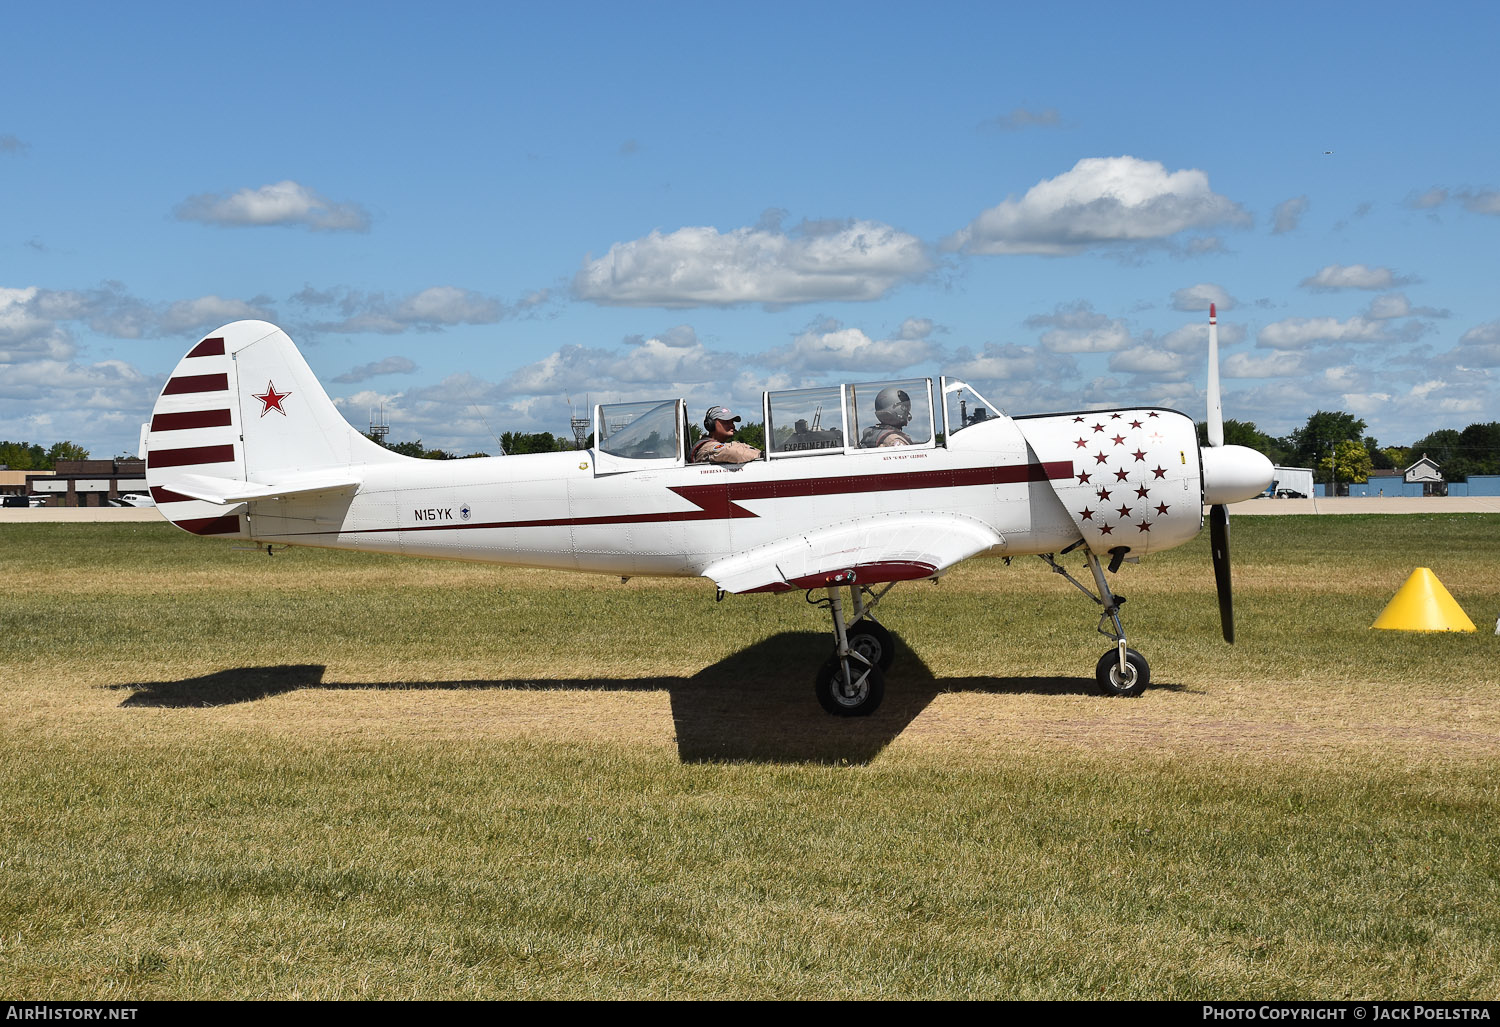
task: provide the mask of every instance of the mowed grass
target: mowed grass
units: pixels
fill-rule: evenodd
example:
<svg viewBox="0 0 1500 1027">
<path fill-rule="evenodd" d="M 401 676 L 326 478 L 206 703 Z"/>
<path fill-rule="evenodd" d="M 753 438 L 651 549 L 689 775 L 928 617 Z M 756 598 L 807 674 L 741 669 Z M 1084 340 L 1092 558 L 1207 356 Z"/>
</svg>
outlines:
<svg viewBox="0 0 1500 1027">
<path fill-rule="evenodd" d="M 1233 528 L 1239 644 L 1221 642 L 1205 537 L 1117 574 L 1130 641 L 1151 660 L 1155 686 L 1136 701 L 1094 695 L 1097 608 L 1037 560 L 970 562 L 940 582 L 898 587 L 879 610 L 903 646 L 880 713 L 860 722 L 826 717 L 811 696 L 811 678 L 827 647 L 827 616 L 795 596 L 714 598 L 710 582 L 609 578 L 307 550 L 265 556 L 155 525 L 0 525 L 0 988 L 15 998 L 752 997 L 1492 997 L 1500 986 L 1500 638 L 1500 517 L 1236 517 Z M 1482 629 L 1474 634 L 1375 633 L 1367 627 L 1414 567 L 1430 566 Z"/>
</svg>

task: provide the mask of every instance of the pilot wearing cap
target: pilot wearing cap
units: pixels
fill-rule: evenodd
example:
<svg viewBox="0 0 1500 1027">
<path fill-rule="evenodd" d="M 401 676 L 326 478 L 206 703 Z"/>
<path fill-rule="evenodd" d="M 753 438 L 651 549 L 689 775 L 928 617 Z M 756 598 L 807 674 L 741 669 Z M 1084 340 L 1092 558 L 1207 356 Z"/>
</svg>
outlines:
<svg viewBox="0 0 1500 1027">
<path fill-rule="evenodd" d="M 692 450 L 691 461 L 695 463 L 712 463 L 739 464 L 759 459 L 761 455 L 761 450 L 735 440 L 736 424 L 743 419 L 724 406 L 713 406 L 707 410 L 703 423 L 706 435 L 696 443 Z"/>
</svg>

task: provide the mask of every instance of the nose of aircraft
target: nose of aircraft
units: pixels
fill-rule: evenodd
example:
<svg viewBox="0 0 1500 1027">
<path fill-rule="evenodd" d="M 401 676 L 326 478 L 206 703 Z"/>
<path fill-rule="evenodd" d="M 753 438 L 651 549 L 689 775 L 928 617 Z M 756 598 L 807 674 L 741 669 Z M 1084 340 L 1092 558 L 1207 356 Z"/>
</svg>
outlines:
<svg viewBox="0 0 1500 1027">
<path fill-rule="evenodd" d="M 1202 447 L 1204 503 L 1210 505 L 1233 503 L 1250 499 L 1263 492 L 1271 485 L 1274 472 L 1272 463 L 1263 453 L 1241 446 Z"/>
</svg>

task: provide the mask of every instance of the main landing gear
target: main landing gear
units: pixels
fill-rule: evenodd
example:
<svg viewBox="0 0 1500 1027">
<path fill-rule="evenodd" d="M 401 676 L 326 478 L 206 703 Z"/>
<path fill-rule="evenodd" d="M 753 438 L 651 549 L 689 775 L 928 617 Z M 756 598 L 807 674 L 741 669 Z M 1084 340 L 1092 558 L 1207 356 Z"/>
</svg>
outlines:
<svg viewBox="0 0 1500 1027">
<path fill-rule="evenodd" d="M 1150 683 L 1150 668 L 1143 655 L 1127 647 L 1119 609 L 1126 599 L 1111 592 L 1098 558 L 1092 551 L 1085 549 L 1085 557 L 1098 589 L 1097 596 L 1056 562 L 1050 553 L 1040 556 L 1056 573 L 1061 574 L 1092 600 L 1103 607 L 1097 631 L 1115 642 L 1115 647 L 1103 654 L 1095 668 L 1097 685 L 1105 695 L 1120 697 L 1139 696 Z M 1120 548 L 1111 551 L 1110 572 L 1117 571 L 1126 554 L 1126 549 Z M 1063 553 L 1083 544 L 1082 539 Z"/>
<path fill-rule="evenodd" d="M 834 628 L 834 651 L 817 675 L 815 689 L 820 705 L 831 714 L 848 717 L 870 715 L 880 705 L 884 694 L 884 675 L 895 659 L 895 645 L 890 632 L 871 617 L 871 612 L 880 599 L 895 583 L 888 584 L 880 591 L 854 584 L 852 572 L 848 577 L 852 619 L 846 623 L 841 589 L 844 582 L 829 582 L 826 598 L 813 598 L 813 590 L 808 591 L 807 601 L 831 610 Z"/>
</svg>

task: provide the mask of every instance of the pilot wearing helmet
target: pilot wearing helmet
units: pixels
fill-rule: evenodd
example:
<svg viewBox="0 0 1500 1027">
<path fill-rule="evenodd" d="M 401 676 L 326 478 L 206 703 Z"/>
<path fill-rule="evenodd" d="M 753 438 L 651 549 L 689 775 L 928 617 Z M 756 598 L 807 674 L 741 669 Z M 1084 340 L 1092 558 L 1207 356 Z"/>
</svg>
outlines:
<svg viewBox="0 0 1500 1027">
<path fill-rule="evenodd" d="M 894 447 L 913 444 L 913 439 L 903 430 L 911 419 L 911 400 L 906 391 L 894 386 L 880 390 L 875 400 L 875 412 L 878 423 L 867 427 L 862 434 L 860 444 L 862 448 Z"/>
<path fill-rule="evenodd" d="M 724 406 L 712 406 L 706 412 L 703 423 L 706 435 L 694 445 L 691 455 L 691 463 L 704 463 L 740 464 L 761 458 L 761 450 L 735 440 L 736 424 L 743 419 Z"/>
</svg>

